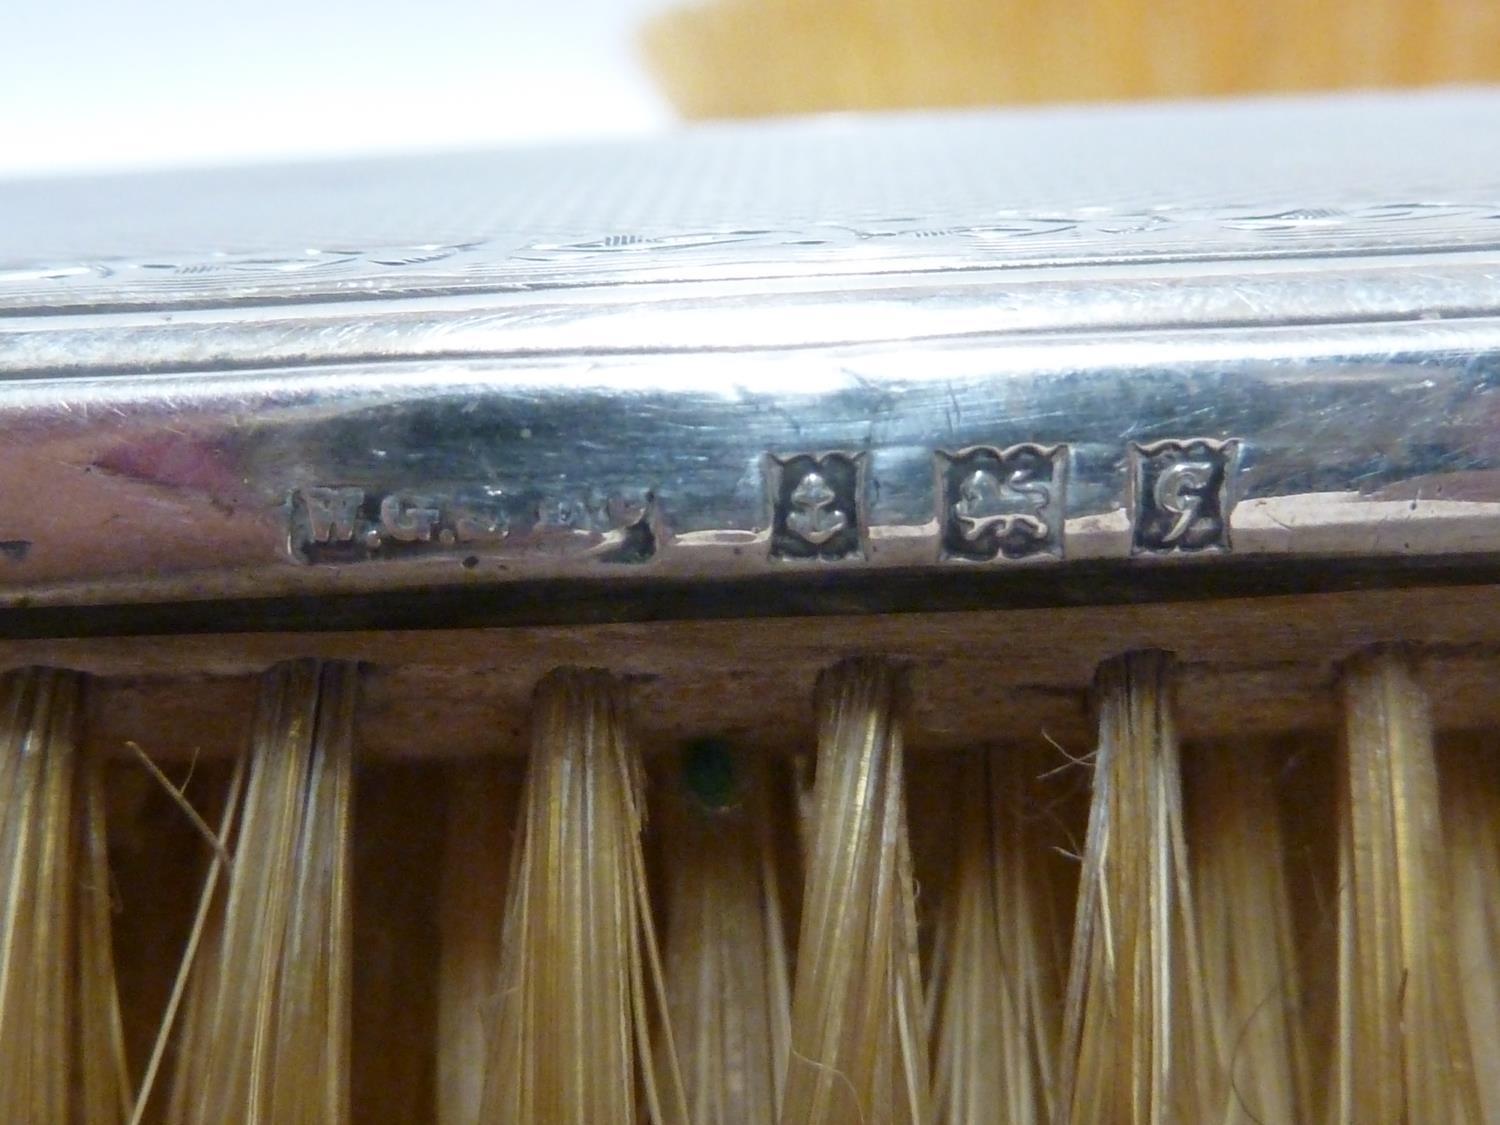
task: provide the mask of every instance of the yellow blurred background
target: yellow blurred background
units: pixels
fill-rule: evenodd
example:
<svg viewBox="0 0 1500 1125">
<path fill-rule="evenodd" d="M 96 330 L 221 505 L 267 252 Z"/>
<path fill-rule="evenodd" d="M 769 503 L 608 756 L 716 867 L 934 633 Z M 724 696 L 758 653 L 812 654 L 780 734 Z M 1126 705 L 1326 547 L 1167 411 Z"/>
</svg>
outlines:
<svg viewBox="0 0 1500 1125">
<path fill-rule="evenodd" d="M 1420 86 L 1493 81 L 1500 77 L 1500 3 L 1493 0 L 1224 0 L 709 0 L 656 16 L 641 37 L 648 63 L 679 112 L 690 118 L 742 117 L 795 112 L 1003 104 Z"/>
</svg>

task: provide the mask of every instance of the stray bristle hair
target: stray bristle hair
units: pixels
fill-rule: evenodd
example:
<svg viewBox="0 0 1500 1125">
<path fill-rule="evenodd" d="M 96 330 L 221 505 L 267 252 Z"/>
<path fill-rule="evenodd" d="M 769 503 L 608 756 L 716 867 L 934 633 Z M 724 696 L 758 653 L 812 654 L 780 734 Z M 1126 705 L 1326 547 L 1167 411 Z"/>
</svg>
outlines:
<svg viewBox="0 0 1500 1125">
<path fill-rule="evenodd" d="M 130 1096 L 111 948 L 109 880 L 98 764 L 86 758 L 79 746 L 81 679 L 72 673 L 33 668 L 9 673 L 0 679 L 0 892 L 0 1121 L 122 1123 L 130 1113 Z"/>
<path fill-rule="evenodd" d="M 1062 1018 L 1063 947 L 1058 941 L 1060 921 L 1053 908 L 1055 892 L 1047 883 L 1048 858 L 1040 832 L 1033 756 L 1014 748 L 968 754 L 956 773 L 956 845 L 950 877 L 942 893 L 941 949 L 935 958 L 936 1028 L 935 1088 L 936 1120 L 947 1125 L 1017 1125 L 1052 1121 L 1056 1110 L 1056 1061 Z"/>
<path fill-rule="evenodd" d="M 655 1056 L 663 1065 L 652 1066 L 651 1016 L 665 1016 L 660 967 L 647 893 L 642 846 L 642 770 L 628 736 L 621 691 L 606 673 L 563 669 L 546 677 L 536 691 L 529 768 L 503 927 L 498 1014 L 483 1096 L 483 1120 L 511 1123 L 543 1121 L 564 1125 L 632 1125 L 644 1112 L 651 1121 L 682 1120 L 687 1116 L 670 1028 L 663 1018 Z"/>
<path fill-rule="evenodd" d="M 1185 845 L 1178 743 L 1171 711 L 1171 660 L 1165 653 L 1142 652 L 1106 661 L 1096 677 L 1099 736 L 1089 823 L 1079 887 L 1063 1043 L 1060 1120 L 1137 1125 L 1213 1119 L 1214 1059 L 1204 998 Z"/>
<path fill-rule="evenodd" d="M 1450 911 L 1430 704 L 1405 653 L 1388 649 L 1354 658 L 1343 671 L 1344 727 L 1340 801 L 1339 892 L 1339 1010 L 1336 1120 L 1347 1125 L 1373 1121 L 1466 1122 L 1481 1120 L 1459 985 L 1458 948 Z"/>
<path fill-rule="evenodd" d="M 178 1062 L 169 1119 L 191 1125 L 296 1121 L 310 1125 L 335 1125 L 349 1118 L 350 907 L 349 878 L 353 735 L 358 673 L 355 666 L 304 661 L 277 666 L 263 676 L 242 806 L 235 812 L 232 792 L 223 832 L 239 819 L 228 877 L 211 881 L 204 893 L 216 896 L 216 883 L 226 884 L 222 901 L 211 903 L 200 942 L 193 943 L 189 994 L 177 1045 Z"/>
<path fill-rule="evenodd" d="M 681 1063 L 690 1120 L 698 1125 L 734 1125 L 775 1120 L 783 1091 L 790 1040 L 789 972 L 767 764 L 761 755 L 734 752 L 724 743 L 708 739 L 686 750 L 682 781 L 662 802 L 658 821 L 664 866 L 664 959 L 670 1020 Z"/>
<path fill-rule="evenodd" d="M 788 1125 L 900 1125 L 932 1119 L 913 884 L 904 797 L 901 674 L 887 663 L 856 659 L 825 672 L 818 686 L 818 748 L 793 1005 L 791 1062 L 780 1120 Z"/>
</svg>

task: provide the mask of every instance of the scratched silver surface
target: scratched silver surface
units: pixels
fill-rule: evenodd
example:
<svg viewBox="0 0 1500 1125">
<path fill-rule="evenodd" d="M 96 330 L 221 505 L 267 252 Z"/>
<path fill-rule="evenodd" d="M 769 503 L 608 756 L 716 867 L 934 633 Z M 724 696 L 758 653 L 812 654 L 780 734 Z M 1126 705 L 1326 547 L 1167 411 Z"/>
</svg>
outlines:
<svg viewBox="0 0 1500 1125">
<path fill-rule="evenodd" d="M 0 606 L 389 590 L 566 577 L 708 581 L 742 575 L 1056 567 L 1100 558 L 1142 568 L 1216 559 L 1500 555 L 1500 93 L 718 126 L 668 140 L 583 148 L 0 185 Z"/>
</svg>

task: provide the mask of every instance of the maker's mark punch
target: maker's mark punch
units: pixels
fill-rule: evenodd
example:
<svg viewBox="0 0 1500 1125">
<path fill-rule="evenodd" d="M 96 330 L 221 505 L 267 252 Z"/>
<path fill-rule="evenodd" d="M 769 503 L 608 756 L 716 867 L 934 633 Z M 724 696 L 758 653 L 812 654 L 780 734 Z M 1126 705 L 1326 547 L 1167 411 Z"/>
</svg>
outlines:
<svg viewBox="0 0 1500 1125">
<path fill-rule="evenodd" d="M 288 499 L 287 550 L 293 560 L 304 563 L 319 561 L 352 561 L 381 549 L 407 550 L 444 549 L 502 542 L 507 532 L 509 522 L 494 499 L 458 501 L 421 494 L 370 491 L 357 487 L 306 486 L 294 490 Z"/>
</svg>

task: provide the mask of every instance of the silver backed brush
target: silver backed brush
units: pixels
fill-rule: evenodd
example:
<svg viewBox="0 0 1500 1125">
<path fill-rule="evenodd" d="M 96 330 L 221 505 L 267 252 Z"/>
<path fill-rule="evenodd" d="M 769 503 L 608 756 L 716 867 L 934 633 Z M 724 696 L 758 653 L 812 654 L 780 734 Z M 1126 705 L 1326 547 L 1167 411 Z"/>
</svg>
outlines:
<svg viewBox="0 0 1500 1125">
<path fill-rule="evenodd" d="M 727 125 L 655 141 L 567 149 L 0 184 L 0 1118 L 100 1122 L 770 1122 L 804 1125 L 1496 1120 L 1500 809 L 1491 738 L 1500 606 L 1500 93 Z"/>
</svg>

